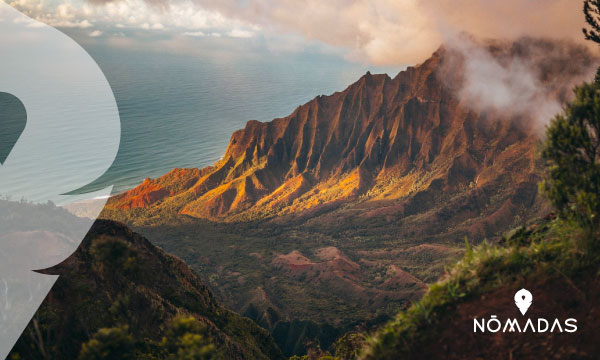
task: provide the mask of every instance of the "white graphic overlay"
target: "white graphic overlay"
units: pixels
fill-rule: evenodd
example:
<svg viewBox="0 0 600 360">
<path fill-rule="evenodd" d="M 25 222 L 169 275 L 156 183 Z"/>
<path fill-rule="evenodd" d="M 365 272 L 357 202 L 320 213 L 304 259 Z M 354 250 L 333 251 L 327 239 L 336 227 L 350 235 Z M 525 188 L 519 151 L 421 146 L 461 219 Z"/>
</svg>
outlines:
<svg viewBox="0 0 600 360">
<path fill-rule="evenodd" d="M 120 137 L 120 124 L 117 106 L 111 88 L 94 60 L 76 43 L 58 30 L 29 18 L 0 0 L 0 93 L 9 94 L 21 102 L 26 112 L 23 125 L 15 136 L 5 136 L 12 130 L 10 117 L 0 117 L 0 147 L 5 154 L 0 164 L 0 359 L 5 359 L 58 277 L 34 272 L 59 264 L 76 250 L 102 208 L 112 188 L 85 195 L 66 195 L 90 183 L 104 173 L 111 165 L 117 153 Z M 75 216 L 64 209 L 75 203 L 87 204 L 85 218 Z"/>
</svg>

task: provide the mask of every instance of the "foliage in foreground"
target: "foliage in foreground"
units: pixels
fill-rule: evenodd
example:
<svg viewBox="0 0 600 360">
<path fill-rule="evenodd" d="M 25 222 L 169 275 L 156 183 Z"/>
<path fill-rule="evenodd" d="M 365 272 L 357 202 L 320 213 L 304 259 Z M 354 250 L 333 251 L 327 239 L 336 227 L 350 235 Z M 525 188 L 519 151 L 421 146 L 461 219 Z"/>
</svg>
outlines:
<svg viewBox="0 0 600 360">
<path fill-rule="evenodd" d="M 167 254 L 122 224 L 98 220 L 76 253 L 60 265 L 46 272 L 62 275 L 13 349 L 10 359 L 75 359 L 79 356 L 81 360 L 106 359 L 196 359 L 221 358 L 234 359 L 255 358 L 259 359 L 284 358 L 268 333 L 250 320 L 223 308 L 197 276 L 179 259 Z"/>
<path fill-rule="evenodd" d="M 196 318 L 189 316 L 181 316 L 173 319 L 169 325 L 164 337 L 160 342 L 135 339 L 129 334 L 127 326 L 120 326 L 112 328 L 102 328 L 95 334 L 91 340 L 83 345 L 78 360 L 129 359 L 157 359 L 201 360 L 222 358 L 222 354 L 218 353 L 215 346 L 206 335 L 206 330 Z"/>
<path fill-rule="evenodd" d="M 361 357 L 368 359 L 393 358 L 405 352 L 409 353 L 408 345 L 418 346 L 435 337 L 436 325 L 459 304 L 506 285 L 522 283 L 525 279 L 544 278 L 557 274 L 568 277 L 596 269 L 600 258 L 600 253 L 588 251 L 587 245 L 589 233 L 581 228 L 575 223 L 557 219 L 537 224 L 531 227 L 521 227 L 505 238 L 504 244 L 492 244 L 485 242 L 471 250 L 468 246 L 464 258 L 452 267 L 443 279 L 431 286 L 426 295 L 369 339 Z"/>
<path fill-rule="evenodd" d="M 442 279 L 432 285 L 420 301 L 416 302 L 407 310 L 398 314 L 396 318 L 369 337 L 365 332 L 352 332 L 347 334 L 336 343 L 331 352 L 322 351 L 318 346 L 303 357 L 294 357 L 295 360 L 306 359 L 395 359 L 411 353 L 414 348 L 429 343 L 436 337 L 437 325 L 461 303 L 475 301 L 480 296 L 504 286 L 513 286 L 528 280 L 538 278 L 547 278 L 554 275 L 570 278 L 591 271 L 597 271 L 597 266 L 600 261 L 600 252 L 593 251 L 588 247 L 590 233 L 581 228 L 576 222 L 549 217 L 529 226 L 521 226 L 505 236 L 502 242 L 493 244 L 486 241 L 472 249 L 467 240 L 465 256 L 450 268 Z"/>
<path fill-rule="evenodd" d="M 545 180 L 541 185 L 548 198 L 559 211 L 561 216 L 575 221 L 583 227 L 594 231 L 600 229 L 600 161 L 600 83 L 587 83 L 575 89 L 576 99 L 568 104 L 564 113 L 555 117 L 550 124 L 546 132 L 546 140 L 544 144 L 542 154 L 547 166 L 547 175 Z"/>
<path fill-rule="evenodd" d="M 361 349 L 367 339 L 366 330 L 358 328 L 345 334 L 334 342 L 330 351 L 325 351 L 318 345 L 309 348 L 307 355 L 301 356 L 294 356 L 289 359 L 292 360 L 310 360 L 314 359 L 325 360 L 348 360 L 357 359 L 360 354 Z"/>
</svg>

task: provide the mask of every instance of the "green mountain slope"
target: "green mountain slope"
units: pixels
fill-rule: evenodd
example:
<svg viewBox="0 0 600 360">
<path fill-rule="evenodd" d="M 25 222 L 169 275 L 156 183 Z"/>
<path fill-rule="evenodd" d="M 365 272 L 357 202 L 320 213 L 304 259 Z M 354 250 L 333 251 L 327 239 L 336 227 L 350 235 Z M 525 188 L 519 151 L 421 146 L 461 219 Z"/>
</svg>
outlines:
<svg viewBox="0 0 600 360">
<path fill-rule="evenodd" d="M 160 250 L 143 237 L 131 231 L 124 225 L 110 221 L 98 221 L 94 226 L 76 253 L 60 265 L 44 272 L 61 276 L 14 348 L 11 356 L 16 359 L 73 359 L 77 357 L 83 344 L 89 341 L 102 328 L 124 329 L 133 340 L 136 358 L 165 358 L 169 356 L 161 346 L 161 341 L 169 328 L 168 324 L 177 316 L 195 317 L 204 335 L 216 350 L 213 355 L 227 359 L 279 359 L 283 356 L 268 333 L 250 320 L 233 313 L 218 304 L 211 293 L 183 261 Z"/>
<path fill-rule="evenodd" d="M 494 245 L 486 243 L 466 252 L 466 256 L 450 270 L 443 279 L 431 286 L 425 296 L 406 311 L 401 313 L 369 340 L 362 356 L 366 359 L 466 359 L 548 358 L 589 359 L 596 358 L 600 352 L 600 325 L 597 321 L 600 305 L 599 268 L 600 254 L 586 247 L 592 235 L 565 221 L 547 218 L 527 227 L 522 227 L 507 236 L 502 244 Z M 532 332 L 530 327 L 526 332 L 474 332 L 474 319 L 491 319 L 492 314 L 497 316 L 504 328 L 506 319 L 518 319 L 522 330 L 527 319 L 546 318 L 552 325 L 555 318 L 563 324 L 563 331 Z M 514 294 L 524 287 L 533 294 L 533 303 L 524 317 L 514 303 Z M 578 330 L 573 333 L 565 332 L 564 321 L 569 318 L 577 319 Z"/>
</svg>

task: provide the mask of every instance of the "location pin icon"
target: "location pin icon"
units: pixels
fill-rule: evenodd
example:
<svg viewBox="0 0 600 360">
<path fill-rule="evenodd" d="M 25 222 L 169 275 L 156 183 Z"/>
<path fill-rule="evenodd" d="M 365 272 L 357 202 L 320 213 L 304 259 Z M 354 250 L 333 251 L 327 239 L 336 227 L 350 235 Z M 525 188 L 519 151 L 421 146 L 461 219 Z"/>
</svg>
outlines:
<svg viewBox="0 0 600 360">
<path fill-rule="evenodd" d="M 516 293 L 514 297 L 515 302 L 516 306 L 517 306 L 522 314 L 523 316 L 527 312 L 532 303 L 532 298 L 533 300 L 532 294 L 527 290 L 523 288 L 517 292 Z"/>
</svg>

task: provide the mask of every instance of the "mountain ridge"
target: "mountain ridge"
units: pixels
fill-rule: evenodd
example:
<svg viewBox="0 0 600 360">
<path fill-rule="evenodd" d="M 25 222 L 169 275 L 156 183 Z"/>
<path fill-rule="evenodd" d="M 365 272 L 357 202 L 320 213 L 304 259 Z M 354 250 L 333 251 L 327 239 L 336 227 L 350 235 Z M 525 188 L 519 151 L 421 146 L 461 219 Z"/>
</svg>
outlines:
<svg viewBox="0 0 600 360">
<path fill-rule="evenodd" d="M 169 322 L 181 315 L 193 316 L 205 328 L 208 338 L 216 347 L 219 354 L 231 359 L 284 358 L 268 333 L 250 320 L 230 311 L 219 304 L 212 293 L 197 276 L 182 260 L 165 252 L 140 235 L 132 231 L 124 224 L 106 220 L 97 220 L 77 251 L 61 264 L 42 272 L 61 276 L 15 346 L 12 353 L 15 358 L 76 358 L 81 348 L 99 329 L 126 325 L 128 330 L 140 343 L 141 348 L 151 348 L 152 342 L 159 344 L 166 331 Z M 168 358 L 157 350 L 156 358 Z"/>
<path fill-rule="evenodd" d="M 421 65 L 409 67 L 391 79 L 387 74 L 374 75 L 369 72 L 344 90 L 328 96 L 319 96 L 295 109 L 289 116 L 268 122 L 249 121 L 244 128 L 234 132 L 222 160 L 204 169 L 176 169 L 157 179 L 147 179 L 138 187 L 113 197 L 107 207 L 118 210 L 147 209 L 151 212 L 168 212 L 215 221 L 240 222 L 261 219 L 301 219 L 314 217 L 315 213 L 329 212 L 350 203 L 369 208 L 366 216 L 404 218 L 432 205 L 418 204 L 443 194 L 467 193 L 471 205 L 458 201 L 455 206 L 481 208 L 497 188 L 505 188 L 496 209 L 487 214 L 485 224 L 461 224 L 464 232 L 477 237 L 491 235 L 505 225 L 511 212 L 520 206 L 531 207 L 534 202 L 539 171 L 536 167 L 535 149 L 538 138 L 533 122 L 527 115 L 506 113 L 495 109 L 475 111 L 459 95 L 465 56 L 443 46 Z M 550 92 L 564 102 L 566 84 L 547 80 L 569 53 L 585 54 L 561 76 L 569 80 L 583 76 L 592 56 L 577 45 L 525 39 L 511 45 L 489 44 L 489 52 L 502 61 L 511 56 L 519 56 L 540 66 L 540 77 Z M 567 48 L 554 58 L 539 60 L 533 50 L 527 53 L 525 45 L 534 48 Z M 454 216 L 443 210 L 434 216 L 443 222 L 448 218 L 465 219 L 472 217 L 468 210 Z"/>
</svg>

